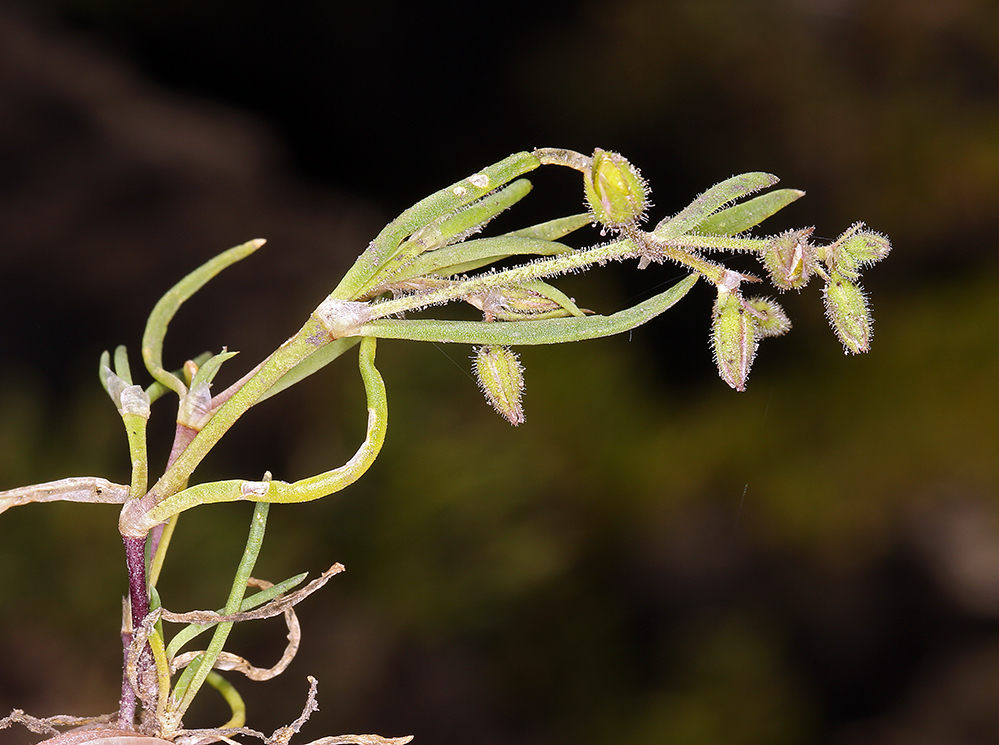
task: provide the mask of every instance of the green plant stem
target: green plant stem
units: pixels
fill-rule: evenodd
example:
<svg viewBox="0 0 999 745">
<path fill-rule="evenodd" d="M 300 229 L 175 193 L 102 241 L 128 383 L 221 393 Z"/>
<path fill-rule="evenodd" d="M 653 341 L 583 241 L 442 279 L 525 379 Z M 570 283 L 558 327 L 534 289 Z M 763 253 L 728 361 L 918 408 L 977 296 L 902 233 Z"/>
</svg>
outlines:
<svg viewBox="0 0 999 745">
<path fill-rule="evenodd" d="M 130 494 L 134 498 L 145 494 L 147 488 L 148 474 L 148 465 L 146 431 L 147 421 L 146 417 L 137 414 L 123 413 L 122 418 L 127 437 L 132 468 L 130 488 Z"/>
<path fill-rule="evenodd" d="M 266 360 L 257 373 L 253 376 L 216 411 L 208 422 L 137 505 L 125 506 L 119 526 L 123 534 L 144 536 L 148 531 L 148 525 L 137 529 L 129 518 L 137 511 L 146 512 L 164 499 L 181 491 L 200 462 L 243 413 L 253 406 L 273 384 L 330 340 L 329 332 L 314 315 L 299 332 L 288 340 Z"/>
<path fill-rule="evenodd" d="M 503 271 L 485 273 L 443 288 L 373 303 L 371 321 L 450 302 L 487 291 L 492 288 L 514 285 L 570 272 L 599 263 L 642 256 L 642 251 L 630 240 L 618 240 L 609 244 L 535 261 Z M 720 281 L 725 269 L 695 255 L 679 250 L 680 246 L 699 248 L 716 248 L 725 244 L 740 245 L 744 248 L 755 246 L 759 241 L 755 239 L 737 239 L 718 236 L 691 235 L 661 244 L 677 251 L 669 257 L 703 275 L 715 284 Z"/>
<path fill-rule="evenodd" d="M 179 512 L 201 504 L 244 500 L 288 503 L 310 501 L 338 491 L 351 484 L 363 475 L 377 457 L 386 435 L 388 410 L 384 383 L 374 364 L 376 339 L 366 338 L 361 341 L 359 353 L 359 366 L 368 403 L 368 422 L 365 440 L 351 459 L 341 467 L 296 482 L 231 480 L 199 484 L 164 499 L 143 512 L 132 516 L 132 527 L 137 532 L 141 532 Z"/>
<path fill-rule="evenodd" d="M 233 627 L 233 622 L 222 622 L 217 625 L 211 641 L 204 653 L 197 658 L 185 671 L 174 690 L 173 699 L 178 702 L 173 709 L 178 718 L 183 716 L 211 671 L 223 648 L 229 633 Z M 233 582 L 229 597 L 225 607 L 225 614 L 234 614 L 240 609 L 252 571 L 262 546 L 269 506 L 268 502 L 258 502 L 255 506 L 247 542 Z M 193 673 L 187 674 L 193 669 Z"/>
</svg>

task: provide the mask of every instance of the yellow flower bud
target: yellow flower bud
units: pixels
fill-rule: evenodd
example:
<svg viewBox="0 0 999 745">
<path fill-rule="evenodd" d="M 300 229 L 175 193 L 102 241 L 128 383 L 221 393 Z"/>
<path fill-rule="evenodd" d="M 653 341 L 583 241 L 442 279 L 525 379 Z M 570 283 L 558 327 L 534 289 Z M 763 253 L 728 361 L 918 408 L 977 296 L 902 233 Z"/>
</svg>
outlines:
<svg viewBox="0 0 999 745">
<path fill-rule="evenodd" d="M 626 159 L 620 155 L 597 148 L 594 153 L 591 166 L 585 171 L 584 178 L 585 196 L 595 219 L 607 228 L 616 229 L 636 225 L 643 219 L 647 203 L 647 185 L 637 169 Z"/>
<path fill-rule="evenodd" d="M 474 369 L 480 386 L 488 401 L 498 413 L 505 417 L 512 425 L 517 426 L 525 421 L 521 400 L 523 395 L 524 387 L 523 370 L 518 357 L 509 347 L 491 345 L 477 348 L 474 360 Z"/>
</svg>

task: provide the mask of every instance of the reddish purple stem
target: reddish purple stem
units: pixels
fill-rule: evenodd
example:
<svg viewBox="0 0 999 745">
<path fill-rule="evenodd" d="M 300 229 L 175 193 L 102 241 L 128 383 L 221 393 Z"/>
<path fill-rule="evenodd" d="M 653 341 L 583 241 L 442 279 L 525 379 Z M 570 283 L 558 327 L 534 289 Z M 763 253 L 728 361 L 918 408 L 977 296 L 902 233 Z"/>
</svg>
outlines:
<svg viewBox="0 0 999 745">
<path fill-rule="evenodd" d="M 149 612 L 149 600 L 146 570 L 146 538 L 123 537 L 128 577 L 131 614 L 131 629 L 140 628 Z M 122 631 L 124 655 L 122 688 L 119 708 L 118 727 L 134 728 L 137 705 L 136 692 L 128 681 L 127 668 L 133 636 L 132 631 Z M 182 424 L 178 423 L 172 448 L 168 460 L 168 468 L 189 445 L 197 434 L 197 430 Z M 165 526 L 161 524 L 155 527 L 149 536 L 151 555 L 155 555 Z M 152 659 L 148 654 L 141 653 L 137 662 L 137 672 L 139 680 Z M 219 402 L 226 400 L 241 386 L 245 379 L 219 395 Z"/>
<path fill-rule="evenodd" d="M 149 603 L 146 582 L 145 551 L 145 538 L 137 538 L 123 537 L 129 585 L 129 596 L 131 612 L 131 626 L 133 630 L 140 627 L 149 611 Z M 124 727 L 134 727 L 136 707 L 136 694 L 129 682 L 126 673 L 128 657 L 132 640 L 132 633 L 123 631 L 124 657 L 122 692 L 120 703 L 118 725 Z M 139 659 L 139 667 L 142 668 L 144 655 Z M 139 669 L 139 679 L 143 671 Z"/>
</svg>

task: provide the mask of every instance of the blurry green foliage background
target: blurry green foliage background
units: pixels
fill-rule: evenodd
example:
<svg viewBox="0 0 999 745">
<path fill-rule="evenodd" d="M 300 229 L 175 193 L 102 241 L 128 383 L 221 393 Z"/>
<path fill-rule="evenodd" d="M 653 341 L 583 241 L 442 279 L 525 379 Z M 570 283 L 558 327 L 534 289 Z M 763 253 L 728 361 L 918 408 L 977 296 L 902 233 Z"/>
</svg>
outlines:
<svg viewBox="0 0 999 745">
<path fill-rule="evenodd" d="M 243 353 L 227 370 L 234 378 L 293 332 L 385 220 L 420 197 L 514 151 L 539 146 L 617 149 L 639 165 L 652 184 L 656 221 L 731 173 L 768 169 L 809 194 L 764 228 L 813 225 L 829 240 L 859 218 L 893 238 L 894 252 L 865 276 L 876 318 L 872 353 L 847 359 L 823 319 L 818 286 L 782 298 L 795 326 L 789 336 L 764 343 L 744 395 L 718 380 L 706 345 L 711 294 L 701 287 L 666 316 L 625 337 L 525 351 L 527 424 L 514 431 L 480 400 L 464 348 L 383 342 L 378 359 L 388 386 L 392 424 L 382 457 L 360 484 L 319 503 L 274 508 L 258 575 L 273 580 L 342 560 L 349 570 L 301 606 L 304 647 L 285 677 L 263 684 L 240 683 L 254 726 L 267 732 L 298 716 L 309 673 L 320 678 L 320 707 L 303 736 L 370 730 L 436 744 L 966 743 L 999 741 L 999 450 L 996 431 L 999 316 L 993 241 L 999 219 L 999 8 L 983 0 L 645 0 L 464 4 L 53 1 L 0 7 L 0 488 L 87 473 L 127 481 L 124 436 L 95 376 L 99 352 L 123 342 L 137 352 L 145 315 L 162 291 L 211 254 L 257 235 L 271 239 L 265 250 L 220 277 L 172 324 L 166 351 L 173 363 L 224 344 Z M 0 515 L 0 711 L 95 713 L 116 708 L 123 564 L 113 506 L 25 506 Z M 363 434 L 363 403 L 354 363 L 345 361 L 246 416 L 198 476 L 298 478 L 343 462 Z M 184 515 L 161 587 L 171 610 L 221 606 L 251 511 L 230 504 Z M 678 276 L 671 267 L 622 267 L 561 283 L 584 306 L 608 313 Z M 510 216 L 511 227 L 578 208 L 581 190 L 572 175 L 538 173 L 536 193 Z M 260 665 L 278 658 L 284 638 L 280 623 L 243 626 L 233 644 Z M 154 407 L 153 458 L 165 459 L 171 413 L 165 401 Z M 191 724 L 216 724 L 222 707 L 207 693 Z M 0 743 L 38 740 L 8 729 Z"/>
</svg>

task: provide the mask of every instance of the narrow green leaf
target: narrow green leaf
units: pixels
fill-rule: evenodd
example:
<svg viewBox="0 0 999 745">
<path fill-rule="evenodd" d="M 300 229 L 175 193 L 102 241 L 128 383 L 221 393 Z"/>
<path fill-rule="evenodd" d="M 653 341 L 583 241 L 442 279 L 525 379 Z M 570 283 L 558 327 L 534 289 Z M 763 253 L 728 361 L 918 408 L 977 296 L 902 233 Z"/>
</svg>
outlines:
<svg viewBox="0 0 999 745">
<path fill-rule="evenodd" d="M 184 671 L 175 688 L 174 697 L 181 700 L 174 711 L 181 716 L 189 707 L 194 697 L 207 678 L 223 649 L 226 640 L 233 626 L 233 622 L 223 622 L 216 625 L 215 632 L 206 650 Z M 255 503 L 249 534 L 242 558 L 237 569 L 224 612 L 227 616 L 236 613 L 241 607 L 252 571 L 261 550 L 266 525 L 269 503 Z"/>
<path fill-rule="evenodd" d="M 114 357 L 115 371 L 117 375 L 129 385 L 133 385 L 127 353 L 127 348 L 123 345 L 119 345 L 115 350 Z"/>
<path fill-rule="evenodd" d="M 533 187 L 527 179 L 518 179 L 506 187 L 492 193 L 452 214 L 443 216 L 416 231 L 402 243 L 395 255 L 378 270 L 368 282 L 366 292 L 382 284 L 413 276 L 407 266 L 420 257 L 433 253 L 448 245 L 457 243 L 481 229 L 493 218 L 525 197 Z"/>
<path fill-rule="evenodd" d="M 224 723 L 219 729 L 239 728 L 244 726 L 246 719 L 246 708 L 245 703 L 240 695 L 233 685 L 219 674 L 212 670 L 206 678 L 206 682 L 218 691 L 230 708 L 230 719 Z"/>
<path fill-rule="evenodd" d="M 750 172 L 733 177 L 713 186 L 699 196 L 678 214 L 659 223 L 652 232 L 653 236 L 661 241 L 674 238 L 689 232 L 709 216 L 727 204 L 749 194 L 777 183 L 777 177 L 763 172 Z"/>
<path fill-rule="evenodd" d="M 238 352 L 235 351 L 231 352 L 223 352 L 212 356 L 207 360 L 199 365 L 192 382 L 192 389 L 195 384 L 203 382 L 207 383 L 211 383 L 223 363 L 236 356 Z"/>
<path fill-rule="evenodd" d="M 537 224 L 530 227 L 507 233 L 508 236 L 530 238 L 541 240 L 555 241 L 581 228 L 593 223 L 593 216 L 589 213 L 581 213 Z"/>
<path fill-rule="evenodd" d="M 511 156 L 427 197 L 403 212 L 381 231 L 348 271 L 333 293 L 334 298 L 342 300 L 353 300 L 363 295 L 364 289 L 369 288 L 371 279 L 395 254 L 404 240 L 415 231 L 472 203 L 514 179 L 541 166 L 538 158 L 530 153 L 522 152 Z"/>
<path fill-rule="evenodd" d="M 181 280 L 158 301 L 148 319 L 142 341 L 142 356 L 147 369 L 154 379 L 181 396 L 186 393 L 186 387 L 179 377 L 165 370 L 162 366 L 162 347 L 168 325 L 182 304 L 222 270 L 248 256 L 261 247 L 265 241 L 261 239 L 256 239 L 230 249 L 210 260 Z"/>
<path fill-rule="evenodd" d="M 442 276 L 451 276 L 475 270 L 514 255 L 533 255 L 548 256 L 571 252 L 572 247 L 553 241 L 506 235 L 495 237 L 471 240 L 449 246 L 421 256 L 401 273 L 397 279 L 404 279 L 431 274 Z"/>
<path fill-rule="evenodd" d="M 748 230 L 803 196 L 805 192 L 794 189 L 781 189 L 764 194 L 722 210 L 704 219 L 692 229 L 698 233 L 731 236 Z"/>
<path fill-rule="evenodd" d="M 111 369 L 111 362 L 110 353 L 106 350 L 104 350 L 101 355 L 99 362 L 99 379 L 103 388 L 107 392 L 109 392 L 107 374 L 105 373 L 105 369 Z"/>
<path fill-rule="evenodd" d="M 240 612 L 248 611 L 261 606 L 298 586 L 307 577 L 307 573 L 301 573 L 280 583 L 259 591 L 248 597 L 244 598 L 240 606 Z M 187 644 L 202 633 L 214 627 L 215 623 L 189 624 L 175 634 L 166 649 L 168 657 L 173 658 Z M 225 608 L 215 610 L 220 615 L 225 614 Z"/>
<path fill-rule="evenodd" d="M 635 328 L 667 310 L 686 294 L 698 279 L 699 274 L 692 274 L 663 293 L 628 309 L 609 316 L 595 315 L 580 317 L 503 322 L 482 322 L 466 321 L 378 319 L 364 324 L 359 332 L 362 336 L 446 343 L 517 345 L 531 345 L 561 343 L 595 338 L 617 334 Z"/>
</svg>

